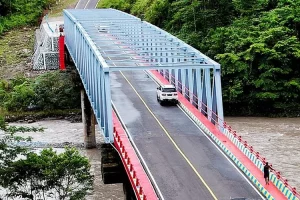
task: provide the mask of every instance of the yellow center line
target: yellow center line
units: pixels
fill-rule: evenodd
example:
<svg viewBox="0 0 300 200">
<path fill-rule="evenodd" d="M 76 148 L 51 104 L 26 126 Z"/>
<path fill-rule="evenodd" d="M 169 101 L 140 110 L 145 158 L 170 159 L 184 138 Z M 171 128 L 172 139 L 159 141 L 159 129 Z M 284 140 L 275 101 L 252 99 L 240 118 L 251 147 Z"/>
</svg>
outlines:
<svg viewBox="0 0 300 200">
<path fill-rule="evenodd" d="M 162 124 L 152 111 L 134 87 L 124 74 L 120 71 L 121 74 L 128 83 L 132 88 L 137 95 L 143 103 L 147 109 L 157 122 L 160 126 L 171 141 L 180 154 L 181 154 L 186 161 L 193 170 L 210 193 L 214 199 L 214 200 L 218 200 L 216 196 L 208 185 L 199 173 L 191 162 L 179 147 L 168 132 L 164 127 Z"/>
</svg>

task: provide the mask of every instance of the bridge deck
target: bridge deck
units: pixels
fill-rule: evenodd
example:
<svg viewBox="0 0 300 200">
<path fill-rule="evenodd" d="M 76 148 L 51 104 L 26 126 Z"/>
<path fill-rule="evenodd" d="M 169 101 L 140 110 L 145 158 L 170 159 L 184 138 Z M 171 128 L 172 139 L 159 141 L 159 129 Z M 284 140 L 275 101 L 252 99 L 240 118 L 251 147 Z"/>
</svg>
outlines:
<svg viewBox="0 0 300 200">
<path fill-rule="evenodd" d="M 233 165 L 220 152 L 198 128 L 177 106 L 162 106 L 157 103 L 156 98 L 156 84 L 142 71 L 136 71 L 132 72 L 114 72 L 111 76 L 112 99 L 128 130 L 132 136 L 135 143 L 141 153 L 165 199 L 179 200 L 186 199 L 213 199 L 213 195 L 218 199 L 227 199 L 241 197 L 252 199 L 261 199 L 261 197 Z M 133 86 L 144 102 L 144 104 L 132 87 Z M 180 152 L 181 151 L 186 156 L 186 160 Z M 161 123 L 166 131 L 158 124 Z M 154 117 L 151 112 L 155 115 L 158 121 Z M 178 144 L 178 149 L 174 144 Z M 203 178 L 204 182 L 200 180 Z M 151 110 L 149 111 L 146 106 Z"/>
</svg>

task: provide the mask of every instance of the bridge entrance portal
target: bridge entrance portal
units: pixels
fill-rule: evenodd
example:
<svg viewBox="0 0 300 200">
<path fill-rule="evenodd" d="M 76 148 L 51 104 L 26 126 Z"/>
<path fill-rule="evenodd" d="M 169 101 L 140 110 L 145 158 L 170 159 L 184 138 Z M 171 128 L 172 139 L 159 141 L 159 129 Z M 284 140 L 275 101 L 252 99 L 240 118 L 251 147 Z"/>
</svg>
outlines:
<svg viewBox="0 0 300 200">
<path fill-rule="evenodd" d="M 220 66 L 219 64 L 179 39 L 153 25 L 133 16 L 114 9 L 91 9 L 77 10 L 67 9 L 64 13 L 65 39 L 67 47 L 81 78 L 86 92 L 94 112 L 96 120 L 104 135 L 106 144 L 114 141 L 113 134 L 111 93 L 110 84 L 110 72 L 116 71 L 135 70 L 156 70 L 169 81 L 169 83 L 173 84 L 180 93 L 196 107 L 213 123 L 223 123 L 223 113 Z"/>
</svg>

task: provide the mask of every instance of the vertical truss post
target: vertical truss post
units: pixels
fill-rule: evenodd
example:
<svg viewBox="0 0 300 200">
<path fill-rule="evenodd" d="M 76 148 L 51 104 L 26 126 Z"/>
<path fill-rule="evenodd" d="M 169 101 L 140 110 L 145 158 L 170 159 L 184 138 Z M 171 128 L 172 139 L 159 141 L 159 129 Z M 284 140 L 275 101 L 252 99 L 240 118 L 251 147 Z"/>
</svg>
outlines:
<svg viewBox="0 0 300 200">
<path fill-rule="evenodd" d="M 192 69 L 188 69 L 187 71 L 188 75 L 188 84 L 190 101 L 193 105 L 194 100 L 193 89 L 194 83 L 193 85 L 194 81 L 194 77 L 192 71 Z"/>
<path fill-rule="evenodd" d="M 214 75 L 215 83 L 216 96 L 217 106 L 218 121 L 221 126 L 219 126 L 219 128 L 223 133 L 224 128 L 223 127 L 224 118 L 223 109 L 222 92 L 221 87 L 221 72 L 220 65 L 215 71 Z"/>
<path fill-rule="evenodd" d="M 101 105 L 100 103 L 101 109 L 101 127 L 103 130 L 104 133 L 106 120 L 105 115 L 105 94 L 104 79 L 104 73 L 102 67 L 100 71 L 101 71 L 100 75 L 101 73 L 100 83 L 101 87 L 100 91 L 101 89 Z"/>
<path fill-rule="evenodd" d="M 216 124 L 217 120 L 218 122 L 217 117 L 217 101 L 216 97 L 215 82 L 215 76 L 213 76 L 212 85 L 212 118 L 211 122 L 214 124 Z M 214 72 L 215 74 L 215 69 Z"/>
<path fill-rule="evenodd" d="M 92 71 L 93 83 L 93 87 L 92 94 L 94 98 L 93 101 L 93 105 L 95 112 L 96 110 L 97 104 L 96 100 L 97 102 L 97 96 L 96 92 L 97 84 L 97 77 L 96 79 L 97 70 L 95 64 L 95 62 L 93 62 L 93 55 L 90 49 L 89 52 L 89 56 L 90 54 L 89 59 L 90 65 L 92 69 L 93 73 Z"/>
<path fill-rule="evenodd" d="M 105 73 L 104 71 L 104 75 L 105 93 L 105 110 L 106 108 L 105 116 L 106 120 L 105 121 L 105 137 L 107 141 L 106 142 L 114 143 L 113 133 L 112 112 L 111 97 L 110 82 L 109 73 L 107 70 Z"/>
<path fill-rule="evenodd" d="M 207 116 L 208 120 L 212 121 L 211 120 L 211 119 L 212 111 L 211 113 L 212 107 L 212 97 L 211 84 L 210 69 L 205 69 L 205 87 L 207 103 Z"/>
<path fill-rule="evenodd" d="M 186 99 L 186 69 L 182 69 L 181 72 L 181 78 L 182 90 L 182 94 Z"/>
<path fill-rule="evenodd" d="M 168 73 L 169 79 L 170 84 L 174 84 L 172 82 L 172 69 L 170 69 L 172 68 L 168 69 L 169 75 Z"/>
<path fill-rule="evenodd" d="M 77 37 L 78 33 L 77 35 L 78 31 L 77 26 L 75 22 L 74 23 L 74 40 L 77 41 L 78 41 L 78 35 Z M 78 47 L 77 43 L 79 42 L 75 42 L 75 48 L 74 59 L 75 63 L 76 63 L 78 56 Z"/>
<path fill-rule="evenodd" d="M 196 74 L 197 90 L 198 104 L 198 108 L 201 112 L 202 104 L 202 96 L 203 92 L 202 88 L 203 88 L 202 82 L 201 69 L 196 69 Z"/>
<path fill-rule="evenodd" d="M 102 104 L 101 97 L 102 99 L 101 86 L 101 76 L 99 63 L 96 61 L 95 65 L 97 68 L 96 79 L 97 77 L 97 88 L 96 93 L 97 97 L 96 101 L 97 107 L 97 111 L 96 116 L 100 130 L 102 128 L 101 123 L 102 119 L 101 118 L 101 114 L 103 111 L 101 106 Z"/>
<path fill-rule="evenodd" d="M 178 69 L 174 69 L 175 73 L 175 86 L 178 91 L 178 79 L 179 81 L 178 73 Z"/>
</svg>

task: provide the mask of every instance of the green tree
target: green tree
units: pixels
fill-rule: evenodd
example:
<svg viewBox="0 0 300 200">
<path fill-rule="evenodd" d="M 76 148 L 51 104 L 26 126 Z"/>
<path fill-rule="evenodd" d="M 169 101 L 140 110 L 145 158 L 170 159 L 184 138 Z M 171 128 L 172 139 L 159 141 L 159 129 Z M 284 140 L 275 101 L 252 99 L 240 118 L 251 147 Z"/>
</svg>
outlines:
<svg viewBox="0 0 300 200">
<path fill-rule="evenodd" d="M 44 130 L 42 128 L 28 127 L 24 127 L 8 126 L 3 116 L 0 115 L 0 129 L 1 133 L 0 144 L 0 183 L 2 179 L 3 181 L 3 170 L 7 169 L 17 158 L 19 156 L 25 156 L 28 151 L 29 150 L 25 147 L 17 144 L 26 142 L 25 143 L 29 142 L 32 138 L 26 138 L 18 136 L 15 135 L 16 132 L 22 132 L 22 133 L 31 131 L 35 132 L 42 131 Z"/>
<path fill-rule="evenodd" d="M 24 138 L 19 136 L 15 136 L 14 133 L 18 132 L 39 131 L 44 130 L 31 127 L 22 127 L 8 126 L 5 122 L 4 117 L 0 116 L 0 131 L 4 132 L 0 140 L 0 187 L 4 188 L 7 192 L 6 196 L 14 198 L 19 197 L 26 199 L 47 199 L 50 197 L 62 200 L 67 199 L 71 199 L 75 200 L 84 199 L 88 191 L 92 189 L 93 183 L 93 177 L 90 173 L 90 165 L 88 159 L 80 154 L 75 148 L 66 148 L 64 153 L 58 154 L 52 149 L 44 149 L 39 153 L 31 152 L 27 147 L 21 144 L 30 142 L 30 138 Z"/>
<path fill-rule="evenodd" d="M 156 0 L 152 1 L 146 0 L 137 0 L 132 5 L 131 13 L 161 27 L 221 63 L 222 69 L 222 87 L 225 114 L 262 115 L 285 115 L 294 116 L 300 114 L 300 92 L 299 88 L 300 66 L 300 48 L 299 44 L 300 36 L 300 0 L 256 0 L 252 1 L 242 0 Z"/>
<path fill-rule="evenodd" d="M 76 108 L 80 107 L 80 91 L 78 86 L 72 78 L 72 74 L 68 73 L 62 73 L 58 71 L 46 73 L 36 78 L 33 84 L 33 89 L 35 96 L 33 104 L 37 106 L 42 109 L 69 109 Z"/>
<path fill-rule="evenodd" d="M 31 86 L 30 82 L 26 81 L 22 83 L 22 84 L 14 86 L 11 92 L 7 93 L 4 99 L 4 107 L 9 111 L 15 111 L 26 110 L 28 106 L 32 103 L 34 96 L 34 92 L 32 87 Z"/>
<path fill-rule="evenodd" d="M 13 28 L 17 27 L 21 27 L 27 25 L 35 25 L 38 21 L 37 19 L 39 18 L 43 11 L 43 10 L 56 3 L 56 0 L 40 0 L 36 1 L 20 0 L 0 0 L 0 34 Z"/>
<path fill-rule="evenodd" d="M 90 165 L 88 159 L 85 157 L 80 155 L 78 151 L 74 148 L 66 148 L 64 153 L 58 154 L 52 149 L 43 149 L 39 154 L 32 152 L 27 153 L 25 159 L 20 159 L 14 162 L 7 168 L 3 171 L 4 175 L 2 177 L 3 186 L 9 190 L 8 196 L 13 197 L 20 197 L 30 199 L 47 199 L 49 197 L 62 200 L 67 199 L 72 199 L 76 200 L 83 199 L 86 195 L 88 190 L 91 190 L 93 185 L 93 177 L 90 173 Z"/>
<path fill-rule="evenodd" d="M 129 12 L 132 6 L 132 0 L 103 0 L 99 1 L 99 2 L 98 6 L 102 8 L 114 8 L 120 10 Z"/>
<path fill-rule="evenodd" d="M 205 45 L 211 47 L 208 49 L 209 55 L 216 55 L 217 60 L 223 65 L 223 87 L 225 104 L 235 107 L 243 108 L 247 106 L 247 113 L 254 114 L 254 113 L 271 114 L 280 113 L 285 115 L 299 113 L 299 80 L 299 55 L 300 43 L 297 37 L 298 33 L 297 25 L 298 14 L 295 13 L 296 5 L 280 7 L 264 13 L 257 17 L 245 17 L 235 20 L 232 26 L 219 28 L 211 31 Z"/>
<path fill-rule="evenodd" d="M 266 9 L 269 4 L 269 0 L 254 0 L 250 1 L 244 0 L 234 0 L 232 1 L 234 5 L 236 10 L 238 11 L 243 15 L 249 15 L 257 13 L 260 11 Z"/>
</svg>

